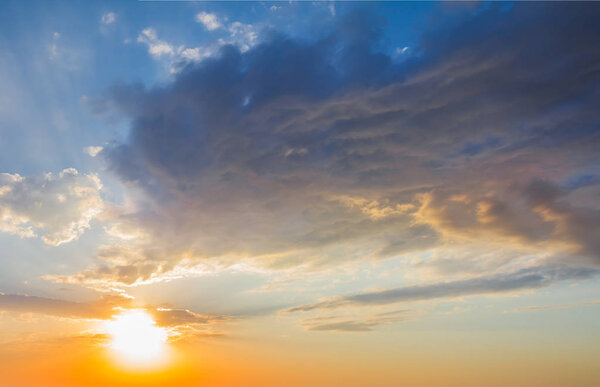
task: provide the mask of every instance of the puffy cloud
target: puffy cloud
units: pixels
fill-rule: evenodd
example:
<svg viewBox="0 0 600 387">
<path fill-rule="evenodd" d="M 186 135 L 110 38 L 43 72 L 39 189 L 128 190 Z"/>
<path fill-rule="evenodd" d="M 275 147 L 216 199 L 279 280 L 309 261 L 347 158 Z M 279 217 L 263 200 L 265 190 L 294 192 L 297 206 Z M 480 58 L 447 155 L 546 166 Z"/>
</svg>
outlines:
<svg viewBox="0 0 600 387">
<path fill-rule="evenodd" d="M 92 157 L 96 157 L 103 149 L 103 147 L 101 146 L 88 146 L 83 149 L 85 153 L 91 156 Z"/>
<path fill-rule="evenodd" d="M 415 216 L 418 220 L 432 226 L 437 230 L 447 235 L 462 238 L 478 239 L 485 238 L 490 241 L 504 241 L 512 239 L 521 244 L 535 246 L 539 249 L 541 244 L 554 246 L 556 250 L 569 252 L 576 255 L 584 256 L 596 261 L 600 260 L 600 244 L 597 237 L 600 232 L 600 209 L 579 207 L 570 203 L 568 199 L 568 190 L 548 181 L 542 180 L 535 180 L 520 187 L 515 185 L 508 187 L 507 192 L 488 192 L 477 195 L 472 193 L 459 195 L 441 191 L 424 193 L 420 196 L 421 205 Z"/>
<path fill-rule="evenodd" d="M 232 43 L 238 46 L 243 53 L 248 50 L 256 44 L 258 40 L 258 34 L 254 26 L 249 24 L 245 24 L 240 22 L 232 22 L 228 27 Z"/>
<path fill-rule="evenodd" d="M 108 246 L 101 246 L 96 256 L 101 262 L 73 275 L 45 275 L 45 279 L 67 284 L 84 285 L 101 290 L 115 290 L 119 287 L 149 283 L 158 278 L 162 278 L 174 268 L 174 262 L 166 257 L 163 252 L 149 249 L 140 249 L 130 246 L 116 244 Z"/>
<path fill-rule="evenodd" d="M 93 174 L 82 175 L 76 170 L 71 168 L 64 170 L 57 175 L 50 173 L 25 177 L 15 174 L 0 173 L 0 231 L 6 232 L 24 237 L 34 237 L 39 235 L 46 244 L 55 246 L 75 240 L 88 229 L 92 220 L 98 217 L 103 210 L 104 204 L 100 196 L 101 184 L 97 176 Z"/>
<path fill-rule="evenodd" d="M 597 165 L 598 90 L 595 73 L 600 54 L 596 48 L 600 35 L 597 26 L 598 8 L 588 4 L 519 4 L 509 10 L 495 6 L 459 15 L 460 20 L 427 32 L 402 63 L 381 52 L 380 20 L 364 11 L 339 16 L 331 33 L 313 41 L 299 41 L 276 33 L 246 50 L 242 44 L 222 46 L 218 54 L 182 68 L 171 84 L 148 89 L 138 85 L 115 89 L 111 102 L 132 121 L 127 141 L 106 147 L 100 154 L 138 199 L 136 208 L 117 215 L 114 225 L 123 235 L 138 235 L 121 246 L 120 261 L 104 256 L 100 265 L 68 278 L 83 283 L 98 280 L 132 284 L 165 276 L 186 262 L 249 260 L 269 268 L 304 267 L 312 270 L 358 259 L 382 259 L 416 251 L 443 252 L 447 246 L 475 246 L 490 261 L 497 259 L 486 251 L 501 245 L 519 261 L 521 251 L 540 259 L 561 253 L 574 264 L 597 265 L 599 216 L 594 181 L 583 190 L 582 186 L 562 184 Z M 252 40 L 251 29 L 232 22 L 229 33 Z M 494 283 L 457 283 L 484 293 Z M 523 283 L 531 289 L 547 283 L 544 276 L 537 281 Z M 152 31 L 142 37 L 149 42 L 161 42 Z M 469 266 L 457 255 L 454 269 Z M 502 257 L 495 267 L 506 264 Z"/>
<path fill-rule="evenodd" d="M 184 45 L 175 45 L 159 38 L 155 29 L 149 28 L 142 30 L 137 39 L 138 43 L 142 43 L 147 45 L 149 54 L 156 59 L 166 60 L 171 73 L 177 73 L 189 65 L 217 55 L 222 47 L 228 45 L 234 45 L 245 51 L 256 44 L 258 40 L 258 34 L 254 27 L 250 25 L 246 25 L 238 22 L 234 22 L 228 27 L 229 33 L 229 37 L 225 39 L 220 39 L 215 42 L 205 46 L 187 47 Z"/>
<path fill-rule="evenodd" d="M 140 43 L 145 43 L 148 47 L 148 51 L 153 57 L 159 58 L 165 55 L 172 55 L 175 51 L 171 45 L 166 42 L 159 39 L 155 30 L 151 28 L 146 28 L 139 34 L 137 40 Z"/>
<path fill-rule="evenodd" d="M 222 25 L 215 14 L 208 13 L 203 11 L 197 14 L 196 13 L 195 19 L 197 22 L 203 24 L 206 29 L 210 31 L 212 31 L 222 27 Z"/>
</svg>

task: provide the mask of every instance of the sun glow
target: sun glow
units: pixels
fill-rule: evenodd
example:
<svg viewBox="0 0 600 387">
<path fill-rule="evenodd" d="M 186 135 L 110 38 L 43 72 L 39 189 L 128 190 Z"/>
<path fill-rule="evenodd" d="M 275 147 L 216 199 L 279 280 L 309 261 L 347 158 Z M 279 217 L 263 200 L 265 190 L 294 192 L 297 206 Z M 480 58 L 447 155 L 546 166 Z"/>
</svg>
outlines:
<svg viewBox="0 0 600 387">
<path fill-rule="evenodd" d="M 167 332 L 164 328 L 158 327 L 153 319 L 144 310 L 128 310 L 107 323 L 107 333 L 111 336 L 110 348 L 123 360 L 135 365 L 147 365 L 154 364 L 164 358 L 166 351 Z"/>
</svg>

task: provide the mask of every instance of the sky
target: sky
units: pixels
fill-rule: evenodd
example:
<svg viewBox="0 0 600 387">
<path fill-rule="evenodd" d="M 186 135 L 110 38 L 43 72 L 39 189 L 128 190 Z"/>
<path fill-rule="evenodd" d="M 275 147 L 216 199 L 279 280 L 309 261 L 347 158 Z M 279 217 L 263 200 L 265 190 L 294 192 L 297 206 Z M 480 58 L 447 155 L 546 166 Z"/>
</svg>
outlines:
<svg viewBox="0 0 600 387">
<path fill-rule="evenodd" d="M 600 4 L 593 2 L 366 2 L 40 1 L 0 1 L 0 385 L 235 385 L 594 386 L 600 384 L 600 67 Z"/>
</svg>

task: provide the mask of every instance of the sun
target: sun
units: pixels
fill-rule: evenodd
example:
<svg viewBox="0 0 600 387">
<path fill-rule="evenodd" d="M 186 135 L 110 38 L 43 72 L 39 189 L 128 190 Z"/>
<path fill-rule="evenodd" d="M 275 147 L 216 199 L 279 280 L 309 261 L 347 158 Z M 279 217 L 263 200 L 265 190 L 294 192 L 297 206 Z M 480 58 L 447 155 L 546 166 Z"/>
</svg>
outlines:
<svg viewBox="0 0 600 387">
<path fill-rule="evenodd" d="M 106 328 L 107 332 L 111 338 L 110 347 L 120 358 L 130 364 L 139 365 L 147 365 L 154 364 L 159 361 L 164 357 L 166 349 L 167 333 L 165 329 L 157 326 L 154 320 L 144 310 L 127 310 L 106 323 Z"/>
</svg>

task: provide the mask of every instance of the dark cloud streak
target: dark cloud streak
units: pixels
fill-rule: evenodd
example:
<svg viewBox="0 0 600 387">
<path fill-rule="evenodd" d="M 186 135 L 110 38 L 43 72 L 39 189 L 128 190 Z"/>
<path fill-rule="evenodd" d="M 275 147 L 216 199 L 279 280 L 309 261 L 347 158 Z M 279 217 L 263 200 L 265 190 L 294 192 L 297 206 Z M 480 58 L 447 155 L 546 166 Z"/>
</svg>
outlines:
<svg viewBox="0 0 600 387">
<path fill-rule="evenodd" d="M 569 280 L 579 280 L 588 279 L 598 274 L 598 270 L 556 266 L 554 267 L 539 267 L 523 269 L 515 273 L 503 274 L 445 282 L 396 288 L 387 290 L 370 292 L 325 300 L 317 303 L 290 308 L 287 312 L 304 312 L 323 309 L 332 309 L 349 306 L 368 306 L 446 298 L 504 293 L 546 287 L 558 281 Z"/>
</svg>

